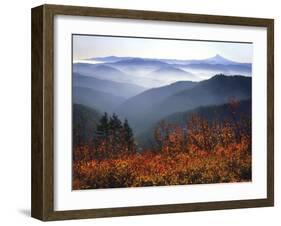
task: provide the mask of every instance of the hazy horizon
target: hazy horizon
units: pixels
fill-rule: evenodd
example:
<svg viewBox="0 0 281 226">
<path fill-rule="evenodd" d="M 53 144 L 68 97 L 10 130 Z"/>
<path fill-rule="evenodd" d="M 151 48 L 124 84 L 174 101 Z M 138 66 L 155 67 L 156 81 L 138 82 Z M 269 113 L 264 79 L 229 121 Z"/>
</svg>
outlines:
<svg viewBox="0 0 281 226">
<path fill-rule="evenodd" d="M 188 40 L 159 39 L 153 38 L 117 37 L 105 36 L 82 35 L 73 35 L 73 61 L 81 61 L 90 58 L 105 57 L 109 56 L 126 57 L 146 58 L 157 59 L 184 60 L 200 60 L 210 58 L 219 55 L 229 60 L 244 63 L 252 63 L 252 55 L 253 49 L 251 43 L 243 43 L 214 41 Z"/>
<path fill-rule="evenodd" d="M 95 57 L 90 57 L 83 59 L 78 59 L 74 60 L 73 58 L 73 63 L 78 63 L 82 62 L 87 63 L 94 63 L 94 62 L 95 61 L 90 59 L 97 58 L 105 58 L 109 57 L 124 58 L 138 58 L 143 59 L 160 60 L 158 61 L 165 60 L 178 60 L 182 61 L 195 60 L 205 60 L 219 56 L 227 60 L 233 61 L 239 63 L 247 63 L 251 64 L 253 62 L 240 62 L 230 59 L 219 54 L 217 54 L 210 56 L 211 57 L 197 59 L 193 58 L 185 59 L 167 58 L 159 58 L 147 57 L 131 56 L 127 55 L 129 56 L 111 55 L 107 55 Z M 96 63 L 104 63 L 101 61 L 97 61 Z"/>
</svg>

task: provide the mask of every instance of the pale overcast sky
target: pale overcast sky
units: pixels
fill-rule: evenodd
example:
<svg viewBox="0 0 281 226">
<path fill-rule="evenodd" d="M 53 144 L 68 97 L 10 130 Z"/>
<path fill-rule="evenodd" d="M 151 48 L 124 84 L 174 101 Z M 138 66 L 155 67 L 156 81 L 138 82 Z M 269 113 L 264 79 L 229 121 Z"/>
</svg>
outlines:
<svg viewBox="0 0 281 226">
<path fill-rule="evenodd" d="M 138 38 L 111 37 L 103 36 L 95 36 L 73 35 L 73 60 L 81 60 L 94 57 L 117 56 L 126 56 L 135 57 L 154 58 L 177 59 L 203 59 L 212 57 L 218 54 L 228 59 L 239 62 L 252 63 L 252 44 L 246 43 L 237 43 L 217 42 L 199 41 L 177 40 L 150 39 Z"/>
</svg>

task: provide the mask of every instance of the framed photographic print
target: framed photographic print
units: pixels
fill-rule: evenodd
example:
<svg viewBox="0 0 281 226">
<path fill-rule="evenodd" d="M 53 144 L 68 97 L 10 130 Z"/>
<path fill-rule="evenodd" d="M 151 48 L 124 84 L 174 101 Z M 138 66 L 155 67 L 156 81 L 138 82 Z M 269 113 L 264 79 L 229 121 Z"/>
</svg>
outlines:
<svg viewBox="0 0 281 226">
<path fill-rule="evenodd" d="M 32 217 L 43 220 L 58 220 L 211 210 L 274 206 L 274 23 L 272 19 L 250 18 L 114 9 L 49 5 L 43 5 L 32 9 Z"/>
</svg>

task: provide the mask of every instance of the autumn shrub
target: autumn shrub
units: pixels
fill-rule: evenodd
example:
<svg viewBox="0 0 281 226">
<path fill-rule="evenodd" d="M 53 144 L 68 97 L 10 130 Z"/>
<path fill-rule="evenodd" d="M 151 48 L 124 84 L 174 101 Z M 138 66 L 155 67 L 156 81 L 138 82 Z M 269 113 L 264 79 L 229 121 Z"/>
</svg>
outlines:
<svg viewBox="0 0 281 226">
<path fill-rule="evenodd" d="M 209 121 L 197 115 L 193 115 L 184 125 L 169 124 L 164 121 L 160 122 L 156 128 L 154 134 L 156 145 L 154 149 L 145 150 L 140 153 L 135 151 L 134 143 L 130 129 L 126 125 L 120 129 L 121 135 L 116 145 L 110 136 L 105 136 L 99 141 L 99 145 L 87 145 L 75 147 L 73 154 L 73 189 L 108 188 L 175 185 L 217 183 L 222 183 L 251 181 L 252 176 L 251 167 L 252 156 L 251 153 L 251 122 L 249 118 L 236 119 L 235 107 L 238 103 L 235 101 L 229 105 L 232 112 L 232 119 L 225 121 Z M 104 134 L 108 134 L 112 133 L 105 127 L 100 129 Z M 123 131 L 127 131 L 127 137 L 123 138 L 124 134 Z M 116 122 L 121 125 L 117 120 Z"/>
<path fill-rule="evenodd" d="M 134 187 L 164 185 L 202 184 L 203 183 L 238 182 L 251 180 L 251 154 L 249 150 L 250 146 L 249 140 L 243 140 L 238 144 L 232 144 L 226 149 L 222 147 L 218 147 L 211 153 L 204 151 L 197 150 L 191 154 L 187 153 L 179 153 L 173 156 L 154 153 L 149 152 L 141 154 L 136 154 L 116 159 L 92 160 L 84 160 L 75 162 L 73 166 L 73 174 L 74 181 L 79 181 L 79 183 L 73 183 L 73 189 L 103 188 L 124 187 Z"/>
</svg>

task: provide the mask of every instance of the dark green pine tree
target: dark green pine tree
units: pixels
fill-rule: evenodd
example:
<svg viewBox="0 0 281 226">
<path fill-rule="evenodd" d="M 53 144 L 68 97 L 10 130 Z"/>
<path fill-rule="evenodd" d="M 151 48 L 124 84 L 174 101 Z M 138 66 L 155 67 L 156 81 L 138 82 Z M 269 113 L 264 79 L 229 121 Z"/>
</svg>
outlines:
<svg viewBox="0 0 281 226">
<path fill-rule="evenodd" d="M 114 114 L 110 117 L 109 124 L 109 128 L 111 131 L 120 132 L 120 129 L 122 129 L 122 123 L 121 121 L 115 113 L 112 113 Z"/>
<path fill-rule="evenodd" d="M 92 154 L 94 158 L 103 158 L 105 157 L 107 153 L 101 152 L 100 153 L 100 148 L 103 143 L 104 146 L 104 144 L 106 145 L 106 149 L 108 148 L 109 134 L 109 122 L 108 113 L 107 115 L 106 111 L 100 119 L 93 137 L 93 152 Z"/>
<path fill-rule="evenodd" d="M 98 125 L 97 126 L 96 133 L 98 141 L 99 140 L 103 139 L 107 139 L 109 134 L 109 123 L 108 114 L 105 112 L 103 116 L 101 118 Z"/>
<path fill-rule="evenodd" d="M 109 157 L 109 156 L 113 157 L 120 156 L 118 155 L 127 152 L 131 153 L 135 152 L 136 148 L 136 144 L 135 144 L 133 132 L 126 118 L 123 124 L 122 122 L 115 113 L 110 117 L 107 116 L 109 115 L 105 112 L 101 118 L 97 126 L 96 133 L 94 140 L 94 144 L 95 150 L 99 150 L 100 144 L 105 143 L 106 153 L 99 153 L 99 151 L 95 154 L 100 158 Z"/>
<path fill-rule="evenodd" d="M 111 147 L 111 151 L 113 154 L 117 154 L 121 152 L 123 147 L 122 144 L 122 130 L 123 128 L 121 120 L 118 117 L 114 112 L 113 114 L 109 120 L 109 142 Z"/>
<path fill-rule="evenodd" d="M 136 145 L 135 144 L 133 131 L 129 125 L 128 121 L 126 118 L 123 124 L 124 136 L 125 141 L 125 145 L 127 145 L 128 152 L 133 153 L 131 152 L 135 152 L 136 148 Z"/>
</svg>

